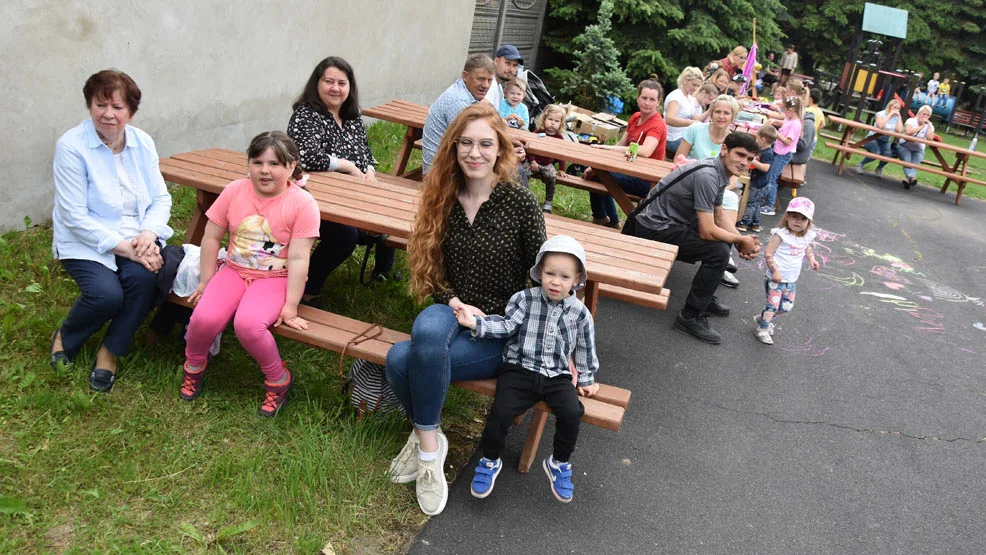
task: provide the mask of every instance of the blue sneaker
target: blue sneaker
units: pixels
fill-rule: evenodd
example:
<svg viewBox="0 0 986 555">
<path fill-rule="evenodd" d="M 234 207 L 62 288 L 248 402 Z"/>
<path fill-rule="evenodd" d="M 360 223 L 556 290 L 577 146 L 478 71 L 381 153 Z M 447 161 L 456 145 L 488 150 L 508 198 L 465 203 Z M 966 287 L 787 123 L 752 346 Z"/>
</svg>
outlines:
<svg viewBox="0 0 986 555">
<path fill-rule="evenodd" d="M 485 498 L 492 492 L 496 479 L 502 468 L 502 462 L 499 458 L 494 461 L 484 457 L 479 460 L 471 487 L 471 492 L 474 497 L 479 498 Z"/>
<path fill-rule="evenodd" d="M 556 499 L 564 503 L 568 503 L 572 500 L 574 487 L 571 480 L 572 472 L 572 467 L 571 463 L 567 463 L 559 464 L 558 468 L 552 467 L 549 461 L 550 457 L 544 459 L 543 466 L 551 484 L 552 492 Z"/>
</svg>

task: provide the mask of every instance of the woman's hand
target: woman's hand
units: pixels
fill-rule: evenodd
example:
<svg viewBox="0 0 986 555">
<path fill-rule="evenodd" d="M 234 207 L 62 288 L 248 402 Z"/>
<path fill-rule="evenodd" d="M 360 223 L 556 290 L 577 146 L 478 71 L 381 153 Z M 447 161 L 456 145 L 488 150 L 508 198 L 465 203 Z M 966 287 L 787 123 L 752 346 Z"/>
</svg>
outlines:
<svg viewBox="0 0 986 555">
<path fill-rule="evenodd" d="M 469 310 L 472 315 L 483 317 L 487 315 L 481 310 L 474 306 L 465 304 L 458 297 L 454 297 L 449 300 L 448 306 L 456 312 L 464 308 Z"/>
<path fill-rule="evenodd" d="M 354 176 L 354 177 L 365 178 L 365 174 L 352 162 L 341 158 L 338 161 L 338 166 L 337 171 L 341 173 L 345 173 Z"/>
<path fill-rule="evenodd" d="M 149 230 L 142 230 L 138 236 L 133 239 L 132 244 L 138 257 L 144 257 L 150 254 L 156 254 L 159 252 L 159 248 L 156 242 L 157 240 L 157 235 Z"/>
<path fill-rule="evenodd" d="M 139 257 L 137 261 L 150 271 L 157 274 L 163 266 L 163 257 L 158 253 L 154 253 L 143 257 Z"/>
<path fill-rule="evenodd" d="M 291 307 L 285 304 L 280 313 L 278 319 L 274 322 L 274 327 L 277 327 L 283 324 L 291 328 L 299 330 L 304 330 L 308 329 L 308 322 L 297 314 L 297 306 Z"/>
<path fill-rule="evenodd" d="M 371 169 L 364 174 L 366 181 L 373 182 L 377 182 L 375 170 Z"/>
</svg>

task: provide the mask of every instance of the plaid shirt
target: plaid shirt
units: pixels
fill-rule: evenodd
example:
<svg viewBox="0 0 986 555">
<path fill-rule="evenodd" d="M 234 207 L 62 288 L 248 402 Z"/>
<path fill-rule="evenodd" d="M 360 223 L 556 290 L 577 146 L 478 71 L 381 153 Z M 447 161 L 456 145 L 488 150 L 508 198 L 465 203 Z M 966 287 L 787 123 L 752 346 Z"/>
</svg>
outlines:
<svg viewBox="0 0 986 555">
<path fill-rule="evenodd" d="M 558 302 L 551 302 L 539 286 L 517 292 L 510 299 L 504 316 L 494 315 L 477 318 L 477 328 L 471 333 L 478 338 L 509 338 L 503 356 L 504 363 L 517 365 L 550 378 L 565 374 L 571 375 L 569 360 L 573 353 L 580 386 L 592 385 L 599 366 L 594 343 L 594 326 L 591 314 L 582 302 L 573 295 Z"/>
</svg>

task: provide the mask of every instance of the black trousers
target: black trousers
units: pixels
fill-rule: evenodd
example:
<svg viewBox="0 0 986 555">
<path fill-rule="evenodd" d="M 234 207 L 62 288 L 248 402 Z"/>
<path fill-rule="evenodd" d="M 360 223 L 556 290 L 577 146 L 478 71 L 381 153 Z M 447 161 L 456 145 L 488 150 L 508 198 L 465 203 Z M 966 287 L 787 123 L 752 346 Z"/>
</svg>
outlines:
<svg viewBox="0 0 986 555">
<path fill-rule="evenodd" d="M 310 256 L 308 278 L 305 289 L 305 294 L 318 295 L 329 275 L 351 255 L 359 241 L 359 232 L 357 228 L 339 223 L 323 220 L 320 225 L 320 240 Z M 394 261 L 395 251 L 393 247 L 378 245 L 376 249 L 375 260 L 373 275 L 382 274 L 387 274 L 391 271 Z"/>
<path fill-rule="evenodd" d="M 723 242 L 702 240 L 697 231 L 684 226 L 679 226 L 657 231 L 638 224 L 636 236 L 679 246 L 677 260 L 691 263 L 702 262 L 693 280 L 692 285 L 681 313 L 683 317 L 692 318 L 702 313 L 707 307 L 716 291 L 729 260 L 731 244 Z"/>
<path fill-rule="evenodd" d="M 544 400 L 557 418 L 553 445 L 553 456 L 556 461 L 565 462 L 569 461 L 577 441 L 581 420 L 584 410 L 570 376 L 565 374 L 551 379 L 516 365 L 502 364 L 499 369 L 497 387 L 492 408 L 488 416 L 479 447 L 484 457 L 493 460 L 500 458 L 512 419 L 522 414 L 539 401 Z"/>
</svg>

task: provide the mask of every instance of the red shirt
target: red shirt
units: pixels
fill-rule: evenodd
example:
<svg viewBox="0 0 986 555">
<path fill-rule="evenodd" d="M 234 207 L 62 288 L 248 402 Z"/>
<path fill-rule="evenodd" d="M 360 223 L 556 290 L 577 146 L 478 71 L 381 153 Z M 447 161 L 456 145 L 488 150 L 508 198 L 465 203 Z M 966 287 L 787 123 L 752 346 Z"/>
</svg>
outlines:
<svg viewBox="0 0 986 555">
<path fill-rule="evenodd" d="M 665 160 L 665 155 L 667 131 L 665 122 L 660 114 L 656 113 L 644 122 L 640 123 L 641 115 L 638 111 L 628 120 L 627 135 L 628 144 L 635 141 L 639 146 L 643 144 L 646 137 L 653 137 L 658 140 L 658 144 L 649 157 L 656 160 Z"/>
</svg>

